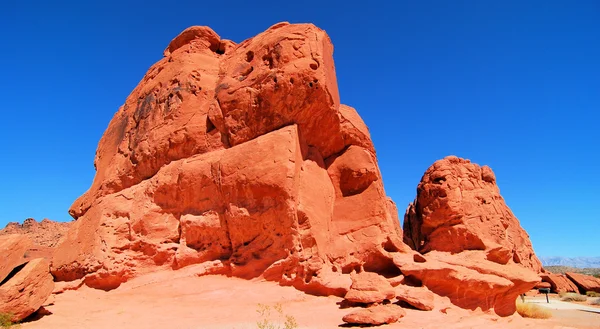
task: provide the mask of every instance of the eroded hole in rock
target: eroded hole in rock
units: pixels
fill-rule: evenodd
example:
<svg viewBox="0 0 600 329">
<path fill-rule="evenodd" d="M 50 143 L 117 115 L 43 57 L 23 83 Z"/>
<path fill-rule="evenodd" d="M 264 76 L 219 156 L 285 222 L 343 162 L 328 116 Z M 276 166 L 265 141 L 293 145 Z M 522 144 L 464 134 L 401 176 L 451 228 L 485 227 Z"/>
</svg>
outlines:
<svg viewBox="0 0 600 329">
<path fill-rule="evenodd" d="M 208 116 L 206 118 L 206 132 L 211 132 L 217 128 L 215 126 L 212 122 Z"/>
<path fill-rule="evenodd" d="M 312 63 L 311 62 L 310 67 L 312 70 L 317 70 L 319 66 L 317 63 Z"/>
<path fill-rule="evenodd" d="M 290 78 L 289 82 L 290 80 L 290 84 L 294 84 L 295 81 L 294 78 Z"/>
<path fill-rule="evenodd" d="M 417 287 L 421 287 L 423 286 L 422 281 L 415 277 L 411 275 L 408 275 L 404 277 L 403 284 L 410 286 Z"/>
<path fill-rule="evenodd" d="M 385 251 L 390 252 L 396 252 L 400 251 L 396 245 L 388 238 L 382 245 Z"/>
<path fill-rule="evenodd" d="M 274 67 L 273 58 L 272 56 L 268 54 L 269 55 L 265 55 L 262 57 L 263 63 L 271 69 Z"/>
<path fill-rule="evenodd" d="M 383 257 L 366 263 L 362 266 L 366 272 L 372 272 L 377 273 L 387 278 L 397 277 L 402 274 L 399 268 L 395 265 L 391 259 Z"/>
<path fill-rule="evenodd" d="M 25 263 L 20 265 L 14 268 L 13 269 L 4 280 L 1 281 L 3 282 L 0 282 L 0 286 L 4 285 L 7 282 L 12 278 L 25 267 L 28 263 L 28 262 Z"/>
<path fill-rule="evenodd" d="M 446 178 L 444 177 L 438 177 L 434 179 L 433 182 L 433 183 L 437 184 L 441 184 L 446 181 Z"/>
<path fill-rule="evenodd" d="M 422 255 L 418 254 L 414 254 L 413 258 L 414 262 L 421 263 L 425 263 L 426 261 L 426 260 Z"/>
<path fill-rule="evenodd" d="M 246 54 L 246 60 L 247 62 L 251 62 L 254 58 L 254 52 L 252 51 L 248 51 Z"/>
<path fill-rule="evenodd" d="M 225 43 L 221 42 L 217 43 L 210 46 L 211 51 L 219 55 L 221 55 L 225 54 Z"/>
</svg>

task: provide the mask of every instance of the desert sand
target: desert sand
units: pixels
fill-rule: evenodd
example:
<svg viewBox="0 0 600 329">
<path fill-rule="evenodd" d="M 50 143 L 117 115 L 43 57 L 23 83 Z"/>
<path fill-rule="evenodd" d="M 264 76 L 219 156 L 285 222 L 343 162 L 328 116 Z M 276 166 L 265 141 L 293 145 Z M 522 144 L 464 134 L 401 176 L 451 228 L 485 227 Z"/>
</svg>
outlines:
<svg viewBox="0 0 600 329">
<path fill-rule="evenodd" d="M 21 324 L 23 329 L 31 328 L 58 329 L 73 328 L 106 329 L 125 328 L 179 328 L 183 329 L 210 328 L 232 328 L 243 329 L 258 328 L 257 322 L 267 318 L 271 323 L 283 325 L 284 319 L 272 308 L 280 303 L 284 315 L 294 316 L 299 328 L 336 328 L 344 323 L 340 320 L 349 310 L 339 307 L 343 299 L 338 297 L 319 297 L 306 294 L 291 287 L 282 287 L 275 283 L 258 280 L 248 280 L 218 275 L 196 277 L 197 268 L 193 266 L 179 271 L 165 271 L 139 277 L 125 283 L 118 288 L 107 292 L 86 287 L 56 295 L 54 304 L 46 307 L 51 314 L 31 322 Z M 554 310 L 552 319 L 545 320 L 525 319 L 517 315 L 501 318 L 491 312 L 473 311 L 464 310 L 452 305 L 447 298 L 436 298 L 436 311 L 426 312 L 406 308 L 406 316 L 394 324 L 386 325 L 387 328 L 536 328 L 543 329 L 578 328 L 600 328 L 600 314 L 571 310 Z M 261 317 L 258 312 L 260 305 L 271 306 L 271 316 Z"/>
</svg>

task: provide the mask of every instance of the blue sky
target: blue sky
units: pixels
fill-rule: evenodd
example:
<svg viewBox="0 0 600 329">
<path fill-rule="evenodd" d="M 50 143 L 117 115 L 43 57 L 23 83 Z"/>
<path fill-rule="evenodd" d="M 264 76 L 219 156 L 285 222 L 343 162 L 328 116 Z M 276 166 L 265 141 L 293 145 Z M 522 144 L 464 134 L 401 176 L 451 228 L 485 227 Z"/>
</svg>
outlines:
<svg viewBox="0 0 600 329">
<path fill-rule="evenodd" d="M 55 1 L 4 1 L 0 6 L 0 60 L 3 66 L 0 93 L 2 113 L 0 176 L 0 228 L 10 221 L 21 221 L 28 217 L 70 221 L 67 211 L 71 203 L 90 186 L 94 173 L 93 160 L 97 143 L 115 112 L 152 64 L 160 59 L 169 41 L 189 25 L 208 25 L 224 38 L 240 42 L 281 21 L 314 23 L 328 32 L 334 44 L 337 75 L 342 101 L 356 108 L 370 128 L 377 151 L 387 193 L 396 201 L 402 214 L 407 204 L 415 198 L 416 186 L 424 171 L 437 159 L 452 154 L 493 167 L 502 195 L 531 237 L 535 249 L 539 256 L 600 256 L 600 86 L 600 1 L 365 1 L 359 4 L 348 1 L 265 2 L 243 1 Z"/>
</svg>

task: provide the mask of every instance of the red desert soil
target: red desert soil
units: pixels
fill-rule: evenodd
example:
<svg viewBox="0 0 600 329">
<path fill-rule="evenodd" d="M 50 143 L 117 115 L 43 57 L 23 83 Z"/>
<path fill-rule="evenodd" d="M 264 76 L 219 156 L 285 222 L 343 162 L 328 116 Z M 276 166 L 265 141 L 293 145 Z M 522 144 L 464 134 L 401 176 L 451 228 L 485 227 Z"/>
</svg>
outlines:
<svg viewBox="0 0 600 329">
<path fill-rule="evenodd" d="M 261 318 L 258 313 L 259 304 L 274 306 L 280 303 L 284 314 L 295 317 L 299 328 L 335 328 L 342 324 L 341 318 L 350 310 L 340 308 L 341 297 L 319 297 L 306 294 L 291 287 L 282 287 L 272 282 L 234 278 L 217 275 L 196 277 L 197 265 L 178 271 L 164 271 L 139 277 L 123 284 L 117 289 L 107 292 L 86 287 L 56 295 L 54 305 L 45 307 L 51 314 L 33 322 L 21 324 L 22 329 L 35 328 L 53 329 L 82 328 L 94 329 L 107 328 L 113 329 L 120 328 L 257 328 L 257 323 Z M 464 310 L 452 305 L 447 298 L 436 297 L 436 309 L 431 312 L 405 309 L 407 315 L 396 323 L 385 328 L 523 328 L 542 329 L 577 328 L 587 329 L 600 327 L 600 315 L 576 311 L 553 311 L 554 318 L 549 320 L 524 319 L 517 315 L 501 318 L 491 313 Z M 279 318 L 274 310 L 269 318 L 274 322 Z"/>
</svg>

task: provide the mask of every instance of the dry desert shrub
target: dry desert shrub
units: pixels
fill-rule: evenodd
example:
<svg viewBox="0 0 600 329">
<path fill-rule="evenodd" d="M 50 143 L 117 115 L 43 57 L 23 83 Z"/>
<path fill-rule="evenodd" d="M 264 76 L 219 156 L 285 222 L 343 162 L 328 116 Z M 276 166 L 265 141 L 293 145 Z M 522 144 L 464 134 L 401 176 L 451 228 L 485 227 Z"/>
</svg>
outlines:
<svg viewBox="0 0 600 329">
<path fill-rule="evenodd" d="M 295 318 L 289 315 L 285 315 L 281 304 L 277 304 L 273 307 L 266 305 L 262 304 L 258 304 L 257 312 L 260 316 L 260 319 L 257 324 L 258 329 L 296 329 L 298 325 Z M 272 312 L 273 309 L 276 312 L 273 314 Z M 275 318 L 270 317 L 274 315 Z"/>
<path fill-rule="evenodd" d="M 552 317 L 552 313 L 547 309 L 538 305 L 530 303 L 524 303 L 518 300 L 516 305 L 517 307 L 517 311 L 521 316 L 526 318 L 543 319 L 547 319 Z"/>
<path fill-rule="evenodd" d="M 590 301 L 591 306 L 592 305 L 595 305 L 600 306 L 600 298 L 597 298 Z"/>
<path fill-rule="evenodd" d="M 13 315 L 8 313 L 0 313 L 0 328 L 10 328 L 14 326 L 16 324 L 11 321 L 11 320 L 13 317 Z"/>
<path fill-rule="evenodd" d="M 562 296 L 561 301 L 574 302 L 572 301 L 579 302 L 584 302 L 588 299 L 587 298 L 585 295 L 581 295 L 576 293 L 567 293 Z"/>
<path fill-rule="evenodd" d="M 587 291 L 586 294 L 586 296 L 591 297 L 600 297 L 600 293 L 599 292 L 591 291 Z"/>
</svg>

